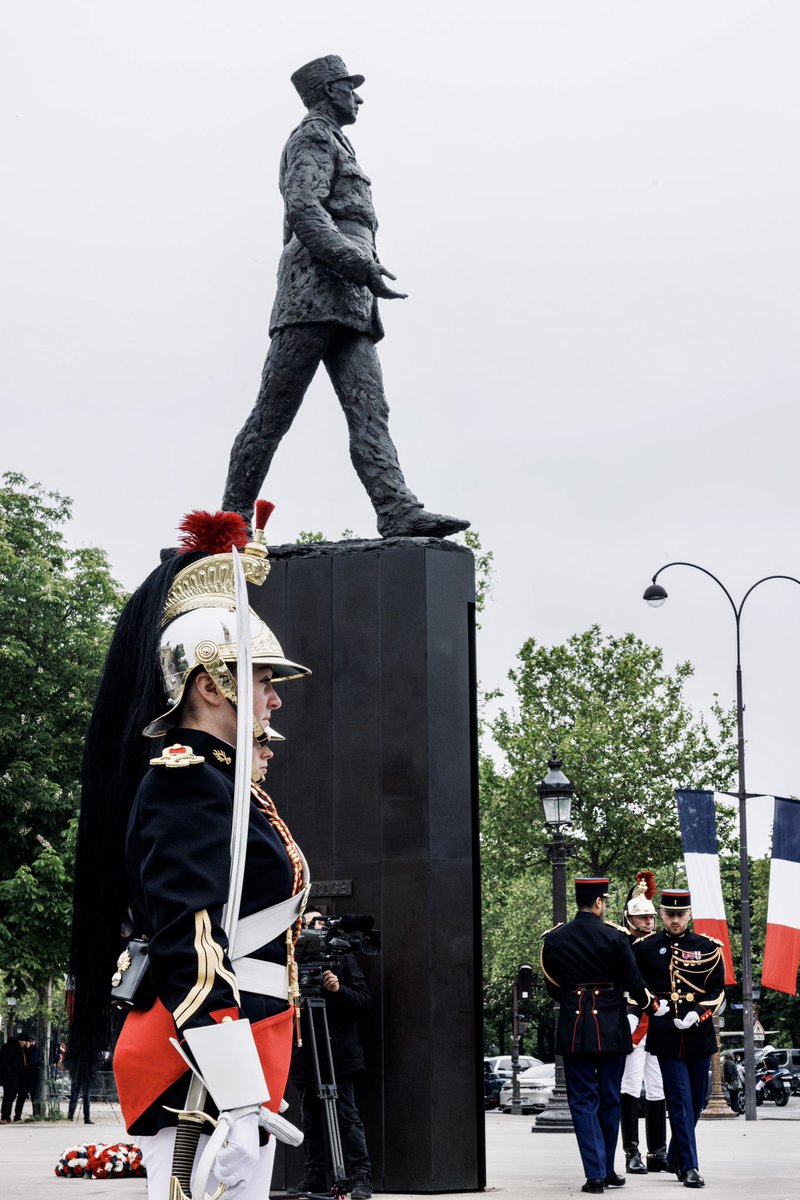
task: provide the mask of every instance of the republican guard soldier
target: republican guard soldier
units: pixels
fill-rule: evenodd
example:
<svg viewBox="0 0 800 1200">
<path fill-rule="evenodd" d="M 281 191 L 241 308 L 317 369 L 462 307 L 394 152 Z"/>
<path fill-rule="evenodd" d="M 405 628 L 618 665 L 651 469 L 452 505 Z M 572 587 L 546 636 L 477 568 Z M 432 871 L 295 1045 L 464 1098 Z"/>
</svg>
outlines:
<svg viewBox="0 0 800 1200">
<path fill-rule="evenodd" d="M 653 999 L 637 969 L 627 931 L 605 920 L 609 878 L 581 878 L 575 880 L 576 918 L 544 934 L 540 960 L 548 991 L 560 1005 L 555 1049 L 563 1058 L 568 1099 L 586 1178 L 581 1191 L 601 1195 L 605 1186 L 624 1186 L 625 1177 L 614 1172 L 614 1158 L 620 1123 L 620 1087 L 626 1056 L 633 1047 L 627 1013 L 627 996 L 631 996 L 642 1009 L 650 1008 Z"/>
<path fill-rule="evenodd" d="M 650 1017 L 632 1003 L 628 1015 L 634 1046 L 626 1061 L 621 1087 L 621 1122 L 622 1144 L 626 1162 L 626 1173 L 639 1174 L 669 1170 L 666 1159 L 666 1106 L 660 1070 L 656 1058 L 646 1053 L 647 1033 Z M 624 922 L 630 933 L 632 944 L 655 931 L 656 911 L 652 901 L 657 891 L 655 877 L 652 871 L 639 871 L 635 885 L 629 892 L 624 910 Z M 642 1084 L 645 1088 L 645 1122 L 647 1145 L 646 1164 L 639 1151 L 638 1114 Z"/>
<path fill-rule="evenodd" d="M 286 657 L 275 635 L 248 605 L 247 584 L 261 585 L 269 571 L 263 526 L 271 506 L 259 501 L 253 540 L 239 514 L 189 514 L 180 550 L 152 573 L 124 608 L 111 645 L 87 738 L 77 856 L 71 975 L 76 983 L 72 1038 L 78 1085 L 88 1078 L 98 1052 L 109 1046 L 111 995 L 128 1010 L 115 1048 L 114 1068 L 125 1125 L 143 1148 L 150 1200 L 204 1200 L 204 1181 L 226 1186 L 231 1200 L 267 1197 L 275 1138 L 296 1142 L 302 1137 L 279 1113 L 290 1060 L 296 993 L 293 942 L 307 895 L 307 870 L 301 853 L 261 783 L 272 753 L 271 718 L 282 705 L 274 684 L 310 673 Z"/>
<path fill-rule="evenodd" d="M 672 1136 L 667 1155 L 668 1169 L 673 1170 L 686 1187 L 697 1188 L 705 1186 L 699 1173 L 695 1127 L 707 1100 L 710 1057 L 718 1048 L 712 1017 L 722 1006 L 724 998 L 724 961 L 721 942 L 690 930 L 691 896 L 688 890 L 662 890 L 660 915 L 664 928 L 638 941 L 633 949 L 639 969 L 660 1003 L 657 1014 L 649 1021 L 646 1052 L 657 1057 L 662 1076 Z"/>
</svg>

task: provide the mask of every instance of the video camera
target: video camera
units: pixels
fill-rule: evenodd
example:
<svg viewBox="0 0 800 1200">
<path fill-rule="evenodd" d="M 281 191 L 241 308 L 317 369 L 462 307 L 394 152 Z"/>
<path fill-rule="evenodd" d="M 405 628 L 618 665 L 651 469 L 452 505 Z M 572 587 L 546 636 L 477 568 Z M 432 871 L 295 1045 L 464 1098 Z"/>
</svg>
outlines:
<svg viewBox="0 0 800 1200">
<path fill-rule="evenodd" d="M 322 987 L 322 975 L 327 969 L 340 974 L 345 955 L 354 952 L 369 956 L 380 954 L 381 934 L 374 927 L 374 918 L 366 915 L 345 914 L 340 917 L 325 917 L 322 928 L 302 930 L 295 947 L 295 959 L 297 963 L 300 990 L 303 995 L 319 994 Z"/>
</svg>

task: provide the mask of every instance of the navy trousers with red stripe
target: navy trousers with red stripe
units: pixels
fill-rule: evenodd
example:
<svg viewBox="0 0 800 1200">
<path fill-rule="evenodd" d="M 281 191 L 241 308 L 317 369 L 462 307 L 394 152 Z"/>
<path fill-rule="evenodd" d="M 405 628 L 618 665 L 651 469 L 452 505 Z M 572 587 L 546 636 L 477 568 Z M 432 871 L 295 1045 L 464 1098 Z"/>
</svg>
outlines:
<svg viewBox="0 0 800 1200">
<path fill-rule="evenodd" d="M 672 1135 L 667 1155 L 669 1162 L 683 1172 L 691 1168 L 699 1168 L 695 1129 L 708 1097 L 710 1057 L 705 1057 L 693 1060 L 664 1058 L 659 1055 L 658 1060 L 661 1070 Z"/>
<path fill-rule="evenodd" d="M 604 1179 L 614 1171 L 614 1159 L 620 1124 L 620 1086 L 627 1055 L 621 1053 L 564 1054 L 563 1059 L 568 1100 L 585 1174 L 587 1179 Z"/>
</svg>

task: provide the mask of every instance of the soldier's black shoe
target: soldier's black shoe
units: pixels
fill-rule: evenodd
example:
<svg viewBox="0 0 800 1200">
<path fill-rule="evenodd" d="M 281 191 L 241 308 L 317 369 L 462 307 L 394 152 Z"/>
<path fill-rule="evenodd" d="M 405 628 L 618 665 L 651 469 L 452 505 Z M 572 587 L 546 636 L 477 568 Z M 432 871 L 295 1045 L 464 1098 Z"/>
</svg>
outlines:
<svg viewBox="0 0 800 1200">
<path fill-rule="evenodd" d="M 604 1190 L 604 1181 L 601 1179 L 587 1179 L 581 1189 L 581 1192 L 595 1194 L 603 1194 Z"/>
<path fill-rule="evenodd" d="M 704 1187 L 704 1180 L 696 1168 L 689 1168 L 683 1175 L 683 1184 L 685 1187 L 696 1188 Z"/>
<path fill-rule="evenodd" d="M 404 536 L 411 537 L 425 537 L 444 538 L 469 527 L 470 521 L 441 514 L 431 513 L 421 507 L 409 509 L 403 513 L 392 514 L 378 518 L 378 531 L 383 538 Z"/>
<path fill-rule="evenodd" d="M 361 1168 L 353 1170 L 352 1179 L 351 1200 L 371 1200 L 372 1194 L 372 1182 L 370 1172 L 365 1168 Z"/>
<path fill-rule="evenodd" d="M 604 1179 L 605 1186 L 612 1187 L 620 1187 L 625 1185 L 626 1181 L 624 1176 L 613 1171 Z"/>
</svg>

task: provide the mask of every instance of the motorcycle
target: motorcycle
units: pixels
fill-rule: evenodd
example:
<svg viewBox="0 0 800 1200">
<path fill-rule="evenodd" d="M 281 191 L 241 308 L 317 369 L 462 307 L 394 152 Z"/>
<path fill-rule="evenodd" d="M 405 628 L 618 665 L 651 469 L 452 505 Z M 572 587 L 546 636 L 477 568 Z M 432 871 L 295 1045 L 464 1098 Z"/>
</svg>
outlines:
<svg viewBox="0 0 800 1200">
<path fill-rule="evenodd" d="M 777 1069 L 761 1069 L 756 1076 L 756 1104 L 761 1105 L 765 1100 L 774 1102 L 777 1107 L 782 1107 L 788 1104 L 791 1088 L 789 1073 L 785 1068 Z"/>
</svg>

